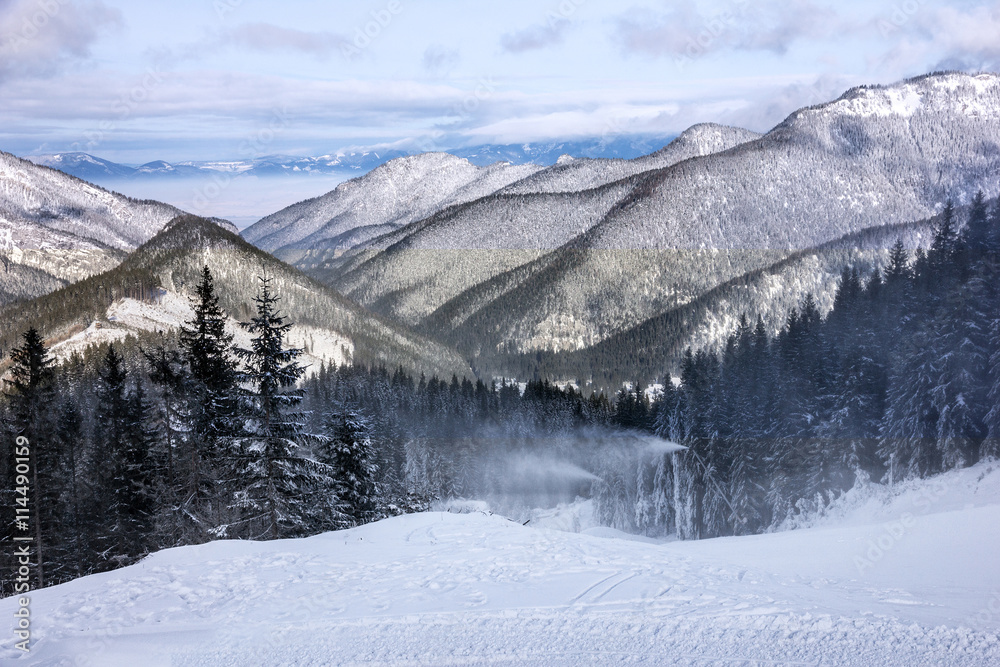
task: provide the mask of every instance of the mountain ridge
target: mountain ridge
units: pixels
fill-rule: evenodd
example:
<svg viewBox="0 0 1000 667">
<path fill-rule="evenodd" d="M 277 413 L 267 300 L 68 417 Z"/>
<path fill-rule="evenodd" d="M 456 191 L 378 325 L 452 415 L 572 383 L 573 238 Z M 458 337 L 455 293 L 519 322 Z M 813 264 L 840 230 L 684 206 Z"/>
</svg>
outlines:
<svg viewBox="0 0 1000 667">
<path fill-rule="evenodd" d="M 41 295 L 55 288 L 108 269 L 120 262 L 124 255 L 154 235 L 169 220 L 182 212 L 173 206 L 150 200 L 138 200 L 108 190 L 57 170 L 35 164 L 0 150 L 0 258 L 4 271 L 0 276 L 0 305 Z M 215 219 L 215 223 L 235 229 L 228 221 Z"/>
<path fill-rule="evenodd" d="M 164 314 L 164 306 L 175 311 L 184 307 L 206 264 L 212 269 L 221 305 L 234 319 L 247 320 L 252 314 L 252 301 L 261 271 L 266 271 L 281 299 L 280 308 L 298 328 L 292 332 L 293 342 L 306 347 L 309 354 L 314 345 L 325 349 L 328 354 L 315 360 L 339 363 L 365 362 L 441 374 L 472 375 L 465 361 L 451 349 L 369 313 L 355 303 L 206 219 L 186 214 L 173 218 L 159 233 L 127 256 L 118 266 L 25 303 L 0 308 L 0 346 L 9 350 L 22 331 L 33 325 L 58 346 L 70 341 L 75 349 L 126 333 L 108 335 L 108 331 L 153 332 L 178 326 L 176 312 Z M 131 316 L 131 329 L 120 323 Z"/>
<path fill-rule="evenodd" d="M 534 258 L 531 268 L 508 270 L 532 274 L 523 280 L 513 273 L 499 282 L 474 285 L 465 301 L 482 311 L 481 320 L 499 328 L 494 337 L 516 352 L 582 348 L 691 300 L 727 280 L 780 261 L 786 255 L 880 224 L 903 223 L 935 214 L 949 196 L 966 203 L 979 188 L 989 196 L 997 195 L 1000 170 L 1000 79 L 995 75 L 948 74 L 924 77 L 881 88 L 848 91 L 840 100 L 796 112 L 766 135 L 710 155 L 693 157 L 668 167 L 633 177 L 633 188 L 600 221 L 558 249 Z M 400 287 L 375 284 L 371 297 L 359 290 L 357 278 L 335 273 L 328 279 L 388 315 L 394 306 L 381 297 Z M 892 110 L 894 101 L 919 98 L 921 105 L 910 105 L 905 116 Z M 419 326 L 438 327 L 445 321 L 425 313 L 417 316 Z M 406 297 L 417 303 L 423 298 L 418 289 Z M 413 271 L 432 272 L 411 262 Z M 405 308 L 397 317 L 414 318 Z M 845 104 L 852 115 L 839 113 Z M 385 271 L 371 271 L 384 279 Z"/>
</svg>

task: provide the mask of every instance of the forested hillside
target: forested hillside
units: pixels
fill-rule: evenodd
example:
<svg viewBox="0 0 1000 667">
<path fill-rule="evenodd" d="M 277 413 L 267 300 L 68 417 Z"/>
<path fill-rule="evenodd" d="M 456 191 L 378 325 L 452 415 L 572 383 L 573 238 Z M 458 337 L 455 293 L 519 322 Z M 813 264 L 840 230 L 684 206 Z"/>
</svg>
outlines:
<svg viewBox="0 0 1000 667">
<path fill-rule="evenodd" d="M 729 136 L 736 144 L 588 190 L 553 193 L 519 193 L 517 184 L 498 194 L 415 222 L 337 258 L 315 258 L 307 268 L 317 277 L 382 314 L 457 340 L 469 340 L 475 331 L 484 337 L 468 349 L 474 354 L 577 351 L 684 306 L 740 276 L 762 271 L 803 251 L 880 226 L 904 224 L 938 215 L 946 198 L 966 206 L 980 189 L 989 197 L 998 195 L 1000 79 L 996 75 L 952 73 L 932 74 L 889 86 L 858 87 L 832 102 L 802 109 L 760 138 Z M 592 185 L 587 166 L 568 162 L 525 179 L 524 186 L 551 175 L 555 189 L 565 189 L 557 174 L 579 172 L 582 188 Z M 817 296 L 829 300 L 829 290 Z"/>
<path fill-rule="evenodd" d="M 480 287 L 510 273 L 521 274 L 558 249 L 571 244 L 613 211 L 636 200 L 635 189 L 642 176 L 689 158 L 728 148 L 758 136 L 747 131 L 712 125 L 700 125 L 688 130 L 659 152 L 621 164 L 611 161 L 564 162 L 539 172 L 503 190 L 461 206 L 448 208 L 374 239 L 341 256 L 311 253 L 296 261 L 301 268 L 376 311 L 412 325 L 417 324 L 452 299 L 471 290 L 482 300 Z M 487 289 L 486 304 L 499 294 Z"/>
<path fill-rule="evenodd" d="M 265 269 L 284 296 L 283 311 L 297 323 L 297 339 L 312 336 L 316 345 L 345 345 L 347 358 L 367 363 L 398 364 L 443 373 L 467 373 L 468 365 L 452 350 L 392 323 L 380 320 L 337 293 L 205 219 L 184 215 L 173 220 L 163 231 L 127 257 L 117 268 L 74 284 L 40 298 L 0 310 L 0 349 L 10 350 L 26 327 L 34 326 L 53 344 L 80 337 L 84 346 L 90 336 L 105 342 L 116 333 L 135 333 L 134 329 L 122 330 L 126 323 L 111 321 L 112 307 L 126 299 L 149 304 L 155 320 L 143 327 L 148 332 L 177 328 L 166 317 L 154 317 L 159 307 L 188 298 L 205 265 L 215 266 L 222 306 L 235 319 L 246 319 L 251 313 L 256 276 Z M 330 360 L 345 358 L 339 348 L 324 355 Z"/>
<path fill-rule="evenodd" d="M 169 220 L 181 213 L 177 208 L 154 201 L 136 200 L 101 188 L 58 171 L 0 152 L 0 280 L 0 305 L 45 294 L 59 287 L 113 268 L 132 250 L 155 235 Z M 226 221 L 215 221 L 232 228 Z"/>
<path fill-rule="evenodd" d="M 410 222 L 424 218 L 443 208 L 483 197 L 540 169 L 537 165 L 514 166 L 505 162 L 479 168 L 466 160 L 446 153 L 428 153 L 420 155 L 396 158 L 362 176 L 343 183 L 325 195 L 304 201 L 270 215 L 243 231 L 243 237 L 261 248 L 278 254 L 284 259 L 294 260 L 306 251 L 320 252 L 343 250 L 396 229 Z"/>
<path fill-rule="evenodd" d="M 502 342 L 487 335 L 494 328 L 484 314 L 471 317 L 445 339 L 469 357 L 475 357 L 479 372 L 518 377 L 548 377 L 571 380 L 590 390 L 613 392 L 625 382 L 639 380 L 647 384 L 665 376 L 678 377 L 685 347 L 721 352 L 741 317 L 751 312 L 760 316 L 769 336 L 775 336 L 786 323 L 788 314 L 800 305 L 807 294 L 811 294 L 824 317 L 832 307 L 843 270 L 847 266 L 866 278 L 889 264 L 892 246 L 899 240 L 912 258 L 917 248 L 929 249 L 937 218 L 899 225 L 888 225 L 855 233 L 806 251 L 800 251 L 771 266 L 739 276 L 688 303 L 668 311 L 594 345 L 579 350 L 525 354 L 505 352 Z M 435 330 L 436 316 L 425 323 L 428 330 Z"/>
<path fill-rule="evenodd" d="M 39 586 L 132 562 L 154 549 L 224 537 L 271 538 L 302 535 L 422 508 L 441 498 L 489 498 L 512 513 L 581 495 L 592 497 L 599 521 L 622 530 L 687 538 L 760 532 L 822 508 L 840 493 L 869 481 L 923 477 L 1000 455 L 1000 205 L 989 208 L 980 194 L 962 231 L 950 202 L 936 221 L 931 247 L 910 259 L 901 242 L 893 247 L 886 269 L 863 278 L 856 269 L 843 271 L 831 310 L 825 319 L 809 295 L 776 336 L 770 336 L 760 316 L 744 318 L 723 350 L 686 351 L 677 387 L 668 380 L 653 401 L 639 382 L 609 398 L 535 380 L 524 386 L 411 374 L 378 366 L 328 366 L 303 381 L 302 350 L 285 344 L 292 324 L 282 313 L 287 283 L 262 269 L 252 308 L 243 308 L 248 345 L 234 345 L 210 269 L 198 275 L 194 314 L 179 334 L 144 340 L 140 355 L 122 354 L 118 345 L 103 345 L 56 367 L 36 329 L 24 329 L 13 352 L 2 409 L 4 428 L 33 442 L 38 494 L 34 508 L 46 535 Z M 146 252 L 174 252 L 175 245 L 161 240 Z M 15 469 L 9 453 L 2 474 L 10 482 Z M 686 450 L 642 436 L 668 437 Z M 195 224 L 187 235 L 213 229 Z"/>
</svg>

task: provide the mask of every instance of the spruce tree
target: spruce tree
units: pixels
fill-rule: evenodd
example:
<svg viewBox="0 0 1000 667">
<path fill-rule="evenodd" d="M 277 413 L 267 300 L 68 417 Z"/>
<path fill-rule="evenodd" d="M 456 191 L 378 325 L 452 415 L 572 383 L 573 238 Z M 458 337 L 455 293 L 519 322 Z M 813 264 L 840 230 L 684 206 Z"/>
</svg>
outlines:
<svg viewBox="0 0 1000 667">
<path fill-rule="evenodd" d="M 139 384 L 130 392 L 125 362 L 112 344 L 105 357 L 97 385 L 97 403 L 94 440 L 95 449 L 91 463 L 91 474 L 96 484 L 88 514 L 91 518 L 90 531 L 100 536 L 93 543 L 101 560 L 110 559 L 118 563 L 128 563 L 147 553 L 155 508 L 152 463 L 149 457 L 151 441 L 149 405 Z"/>
<path fill-rule="evenodd" d="M 959 250 L 959 236 L 956 229 L 957 225 L 955 219 L 954 207 L 952 201 L 948 200 L 934 231 L 935 232 L 930 251 L 927 256 L 931 271 L 934 276 L 949 278 L 954 276 L 957 268 L 954 264 Z"/>
<path fill-rule="evenodd" d="M 219 299 L 215 292 L 214 281 L 209 267 L 205 266 L 202 271 L 201 281 L 196 288 L 197 297 L 194 301 L 194 317 L 181 328 L 180 345 L 194 381 L 200 410 L 196 416 L 195 428 L 200 440 L 200 457 L 210 459 L 216 455 L 220 439 L 233 435 L 234 396 L 237 376 L 236 362 L 232 354 L 233 335 L 225 331 L 226 316 L 219 304 Z"/>
<path fill-rule="evenodd" d="M 372 436 L 373 426 L 370 419 L 353 406 L 347 405 L 330 416 L 325 427 L 324 440 L 316 450 L 318 461 L 331 467 L 329 473 L 333 479 L 337 498 L 337 507 L 342 515 L 343 528 L 372 521 L 376 518 L 380 499 L 377 458 Z"/>
<path fill-rule="evenodd" d="M 989 248 L 990 232 L 989 217 L 984 194 L 981 189 L 975 197 L 971 206 L 968 222 L 962 234 L 971 254 L 974 260 L 983 256 Z"/>
<path fill-rule="evenodd" d="M 51 411 L 54 397 L 54 377 L 53 362 L 38 331 L 33 326 L 22 335 L 22 345 L 11 352 L 11 365 L 6 382 L 10 385 L 15 430 L 17 435 L 27 438 L 30 447 L 31 491 L 37 561 L 37 578 L 39 587 L 45 587 L 45 546 L 49 532 L 53 533 L 59 511 L 55 503 L 57 495 L 55 471 L 56 459 L 51 440 Z"/>
<path fill-rule="evenodd" d="M 82 576 L 86 554 L 84 549 L 83 526 L 81 508 L 84 495 L 83 462 L 83 431 L 82 416 L 76 401 L 71 397 L 61 405 L 54 435 L 54 440 L 61 454 L 59 469 L 59 475 L 62 481 L 63 493 L 62 507 L 65 513 L 61 521 L 61 557 L 56 559 L 65 574 L 59 578 L 65 579 Z"/>
<path fill-rule="evenodd" d="M 890 286 L 908 277 L 909 269 L 909 259 L 908 254 L 904 247 L 901 239 L 898 239 L 890 250 L 889 261 L 886 271 L 886 281 Z"/>
<path fill-rule="evenodd" d="M 241 417 L 247 424 L 245 432 L 236 437 L 237 455 L 234 477 L 237 487 L 234 494 L 234 508 L 241 513 L 234 525 L 239 535 L 256 539 L 266 537 L 271 539 L 306 534 L 311 526 L 321 522 L 326 509 L 310 502 L 314 490 L 324 482 L 323 475 L 316 462 L 305 455 L 304 447 L 311 438 L 304 431 L 303 415 L 289 410 L 302 402 L 302 392 L 294 387 L 306 370 L 296 361 L 303 349 L 285 347 L 285 339 L 292 326 L 278 310 L 279 297 L 271 290 L 272 278 L 265 274 L 259 276 L 260 286 L 255 300 L 256 316 L 241 325 L 251 336 L 251 348 L 236 348 L 235 353 L 245 366 L 238 379 L 248 388 L 241 406 Z"/>
<path fill-rule="evenodd" d="M 177 476 L 185 488 L 180 512 L 188 519 L 183 529 L 196 539 L 218 529 L 226 518 L 222 507 L 226 490 L 221 480 L 226 479 L 227 457 L 233 455 L 228 446 L 238 433 L 237 404 L 239 389 L 237 382 L 237 363 L 233 353 L 233 335 L 226 331 L 226 315 L 220 306 L 211 271 L 207 265 L 203 268 L 193 304 L 195 316 L 181 328 L 180 346 L 189 371 L 164 367 L 171 361 L 160 359 L 158 363 L 160 386 L 167 390 L 172 382 L 176 409 L 185 413 L 187 421 L 191 422 L 191 435 L 173 444 L 183 445 L 178 449 Z"/>
</svg>

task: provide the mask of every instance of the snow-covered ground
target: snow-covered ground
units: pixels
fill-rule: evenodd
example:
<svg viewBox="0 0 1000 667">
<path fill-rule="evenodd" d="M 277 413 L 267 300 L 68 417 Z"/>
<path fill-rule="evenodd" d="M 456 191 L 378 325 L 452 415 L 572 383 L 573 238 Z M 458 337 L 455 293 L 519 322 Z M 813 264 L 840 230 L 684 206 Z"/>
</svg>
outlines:
<svg viewBox="0 0 1000 667">
<path fill-rule="evenodd" d="M 1000 665 L 1000 464 L 986 464 L 890 489 L 873 485 L 848 494 L 830 511 L 802 522 L 803 528 L 758 536 L 660 544 L 525 526 L 483 512 L 416 514 L 307 539 L 261 543 L 228 541 L 164 551 L 124 570 L 89 577 L 31 594 L 32 652 L 19 657 L 5 631 L 0 662 L 21 665 L 87 664 L 111 667 L 117 665 L 502 665 L 677 664 L 710 665 Z M 0 618 L 12 619 L 15 599 L 0 600 Z"/>
</svg>

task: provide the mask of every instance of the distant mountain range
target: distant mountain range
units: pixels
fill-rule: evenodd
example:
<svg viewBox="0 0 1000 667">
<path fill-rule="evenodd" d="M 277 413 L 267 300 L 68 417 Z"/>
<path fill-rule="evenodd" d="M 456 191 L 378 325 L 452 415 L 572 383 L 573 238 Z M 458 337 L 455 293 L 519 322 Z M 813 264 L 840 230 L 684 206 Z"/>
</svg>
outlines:
<svg viewBox="0 0 1000 667">
<path fill-rule="evenodd" d="M 933 219 L 948 198 L 965 205 L 979 189 L 990 198 L 1000 196 L 1000 75 L 952 73 L 927 75 L 888 86 L 861 86 L 830 102 L 798 110 L 766 134 L 711 124 L 696 125 L 663 146 L 653 143 L 640 155 L 641 140 L 477 147 L 462 154 L 435 152 L 412 155 L 372 153 L 318 158 L 267 158 L 250 162 L 119 165 L 76 153 L 32 158 L 105 178 L 150 178 L 223 171 L 266 174 L 348 169 L 364 172 L 327 193 L 266 216 L 242 234 L 260 250 L 250 250 L 226 221 L 187 223 L 207 243 L 239 248 L 237 266 L 275 254 L 290 293 L 302 295 L 292 314 L 326 331 L 324 339 L 349 341 L 367 359 L 445 371 L 471 368 L 484 377 L 500 374 L 618 381 L 630 373 L 651 380 L 669 368 L 685 345 L 715 345 L 731 331 L 741 313 L 762 314 L 772 332 L 807 291 L 827 306 L 845 265 L 868 271 L 884 263 L 887 248 L 901 238 L 910 249 L 928 245 Z M 190 274 L 204 258 L 194 240 L 173 247 L 171 269 L 150 256 L 148 242 L 182 212 L 160 202 L 132 200 L 39 164 L 0 153 L 0 305 L 19 301 L 8 325 L 27 322 L 14 312 L 63 313 L 60 327 L 108 315 L 109 302 L 87 315 L 63 296 L 58 307 L 35 298 L 96 276 L 142 275 L 179 297 L 187 287 L 166 285 L 169 275 Z M 222 277 L 241 300 L 249 296 L 251 284 L 227 269 Z"/>
<path fill-rule="evenodd" d="M 991 198 L 1000 192 L 1000 77 L 994 74 L 938 73 L 887 86 L 853 88 L 835 101 L 798 110 L 765 135 L 712 125 L 693 127 L 659 152 L 633 159 L 564 159 L 475 199 L 460 201 L 450 172 L 433 170 L 417 181 L 421 191 L 436 191 L 408 216 L 393 207 L 386 215 L 342 216 L 335 211 L 358 209 L 343 198 L 348 190 L 354 202 L 408 201 L 412 188 L 403 181 L 363 177 L 322 197 L 273 214 L 243 234 L 369 308 L 457 346 L 478 368 L 503 356 L 585 349 L 684 307 L 743 275 L 761 275 L 767 282 L 761 293 L 786 305 L 801 289 L 787 281 L 788 271 L 759 274 L 806 250 L 887 225 L 902 225 L 934 216 L 949 197 L 961 205 L 981 189 Z M 726 317 L 712 322 L 715 340 L 727 333 L 739 315 L 725 308 Z M 837 276 L 840 262 L 853 263 L 850 253 L 827 254 L 823 269 Z M 893 235 L 868 236 L 891 246 Z M 878 263 L 876 254 L 868 256 L 868 267 Z M 836 282 L 824 279 L 824 293 Z M 393 160 L 380 169 L 397 169 Z"/>
<path fill-rule="evenodd" d="M 82 152 L 49 153 L 24 156 L 27 160 L 59 170 L 82 179 L 98 182 L 133 179 L 186 178 L 222 173 L 263 176 L 324 174 L 365 173 L 391 160 L 416 154 L 411 151 L 394 149 L 378 150 L 357 149 L 314 157 L 275 155 L 243 160 L 165 162 L 158 160 L 139 165 L 117 163 Z M 545 166 L 553 164 L 562 156 L 629 159 L 649 153 L 668 143 L 674 137 L 653 135 L 627 135 L 571 141 L 556 141 L 501 145 L 488 144 L 445 151 L 455 156 L 467 159 L 472 165 L 485 166 L 498 162 L 507 162 L 513 165 L 535 164 Z"/>
</svg>

